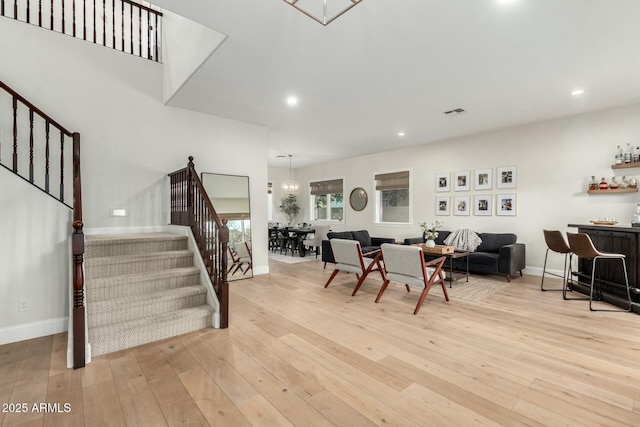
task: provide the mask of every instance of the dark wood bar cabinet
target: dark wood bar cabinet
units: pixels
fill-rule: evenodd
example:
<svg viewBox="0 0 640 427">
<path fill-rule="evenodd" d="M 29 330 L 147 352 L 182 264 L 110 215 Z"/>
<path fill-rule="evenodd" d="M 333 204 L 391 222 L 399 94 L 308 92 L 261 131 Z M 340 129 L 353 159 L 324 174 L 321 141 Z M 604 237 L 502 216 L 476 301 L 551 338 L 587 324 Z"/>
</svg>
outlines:
<svg viewBox="0 0 640 427">
<path fill-rule="evenodd" d="M 585 233 L 589 235 L 594 245 L 599 251 L 624 254 L 626 263 L 629 282 L 631 289 L 632 311 L 640 315 L 640 227 L 628 227 L 592 224 L 588 225 L 580 224 L 569 224 L 568 227 L 575 227 L 579 233 Z M 616 260 L 598 261 L 596 273 L 596 286 L 599 286 L 602 296 L 602 300 L 627 309 L 627 297 L 623 271 L 621 263 Z M 574 272 L 573 281 L 570 285 L 572 289 L 588 295 L 589 294 L 593 260 L 578 258 L 578 272 Z"/>
</svg>

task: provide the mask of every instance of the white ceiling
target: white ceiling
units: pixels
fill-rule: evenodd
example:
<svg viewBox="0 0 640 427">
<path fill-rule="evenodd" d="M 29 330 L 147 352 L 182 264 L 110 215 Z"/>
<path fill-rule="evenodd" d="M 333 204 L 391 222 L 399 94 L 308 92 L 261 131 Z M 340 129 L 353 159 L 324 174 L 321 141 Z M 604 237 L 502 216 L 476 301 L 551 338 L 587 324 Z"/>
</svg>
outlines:
<svg viewBox="0 0 640 427">
<path fill-rule="evenodd" d="M 513 0 L 508 4 L 495 0 L 365 0 L 325 28 L 280 0 L 158 0 L 153 3 L 226 34 L 228 38 L 172 100 L 173 105 L 269 127 L 269 165 L 288 166 L 288 159 L 275 158 L 281 154 L 292 154 L 295 167 L 407 145 L 420 144 L 517 125 L 640 102 L 640 0 Z M 287 107 L 285 97 L 295 95 L 301 100 L 296 108 Z M 447 117 L 443 112 L 460 107 L 468 113 Z M 579 98 L 569 95 L 577 87 L 586 90 Z M 396 136 L 399 131 L 407 132 L 403 138 Z"/>
</svg>

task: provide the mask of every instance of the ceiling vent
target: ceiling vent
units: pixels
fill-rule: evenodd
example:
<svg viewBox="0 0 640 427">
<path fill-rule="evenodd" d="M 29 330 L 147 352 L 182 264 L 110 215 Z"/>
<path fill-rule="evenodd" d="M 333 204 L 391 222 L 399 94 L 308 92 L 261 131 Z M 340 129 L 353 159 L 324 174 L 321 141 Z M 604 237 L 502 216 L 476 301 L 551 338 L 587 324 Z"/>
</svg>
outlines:
<svg viewBox="0 0 640 427">
<path fill-rule="evenodd" d="M 446 111 L 443 113 L 446 115 L 456 115 L 461 114 L 466 112 L 467 111 L 462 108 L 457 108 L 452 110 Z"/>
</svg>

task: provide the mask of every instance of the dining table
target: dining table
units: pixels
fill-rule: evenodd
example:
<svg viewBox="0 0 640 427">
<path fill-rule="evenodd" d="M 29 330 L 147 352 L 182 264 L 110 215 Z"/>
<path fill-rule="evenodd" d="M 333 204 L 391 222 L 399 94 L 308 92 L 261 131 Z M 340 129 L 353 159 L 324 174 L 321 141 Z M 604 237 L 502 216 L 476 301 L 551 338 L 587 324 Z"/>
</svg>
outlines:
<svg viewBox="0 0 640 427">
<path fill-rule="evenodd" d="M 306 256 L 306 249 L 303 242 L 309 234 L 315 233 L 315 228 L 307 226 L 305 227 L 270 227 L 269 230 L 284 232 L 282 233 L 286 236 L 289 236 L 292 232 L 295 236 L 294 246 L 298 248 L 298 253 L 300 257 Z"/>
<path fill-rule="evenodd" d="M 295 234 L 295 243 L 298 248 L 298 252 L 300 257 L 306 256 L 306 249 L 303 242 L 309 234 L 315 233 L 315 228 L 311 227 L 292 227 L 287 229 L 288 231 Z"/>
</svg>

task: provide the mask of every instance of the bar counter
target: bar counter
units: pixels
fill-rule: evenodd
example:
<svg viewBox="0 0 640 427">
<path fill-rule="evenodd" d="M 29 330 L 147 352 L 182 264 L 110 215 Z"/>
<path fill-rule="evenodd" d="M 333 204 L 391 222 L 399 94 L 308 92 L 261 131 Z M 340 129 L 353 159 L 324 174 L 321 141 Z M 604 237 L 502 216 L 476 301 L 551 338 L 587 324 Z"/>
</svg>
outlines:
<svg viewBox="0 0 640 427">
<path fill-rule="evenodd" d="M 589 235 L 594 245 L 599 251 L 625 254 L 629 284 L 631 289 L 632 311 L 640 315 L 640 288 L 639 284 L 640 274 L 640 227 L 612 225 L 584 224 L 568 224 L 568 227 L 577 228 L 579 233 L 585 233 Z M 596 276 L 596 282 L 600 277 L 600 288 L 602 292 L 602 300 L 627 309 L 627 299 L 622 264 L 618 261 L 598 261 Z M 571 288 L 588 295 L 592 269 L 592 260 L 578 258 L 578 272 L 574 272 L 574 279 L 576 275 L 579 281 L 572 284 Z"/>
</svg>

